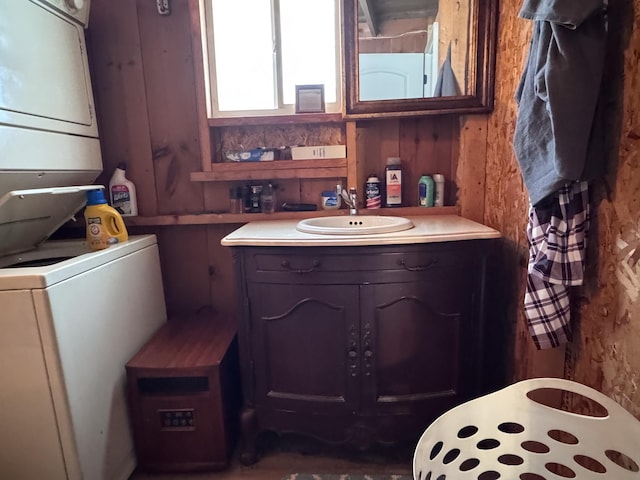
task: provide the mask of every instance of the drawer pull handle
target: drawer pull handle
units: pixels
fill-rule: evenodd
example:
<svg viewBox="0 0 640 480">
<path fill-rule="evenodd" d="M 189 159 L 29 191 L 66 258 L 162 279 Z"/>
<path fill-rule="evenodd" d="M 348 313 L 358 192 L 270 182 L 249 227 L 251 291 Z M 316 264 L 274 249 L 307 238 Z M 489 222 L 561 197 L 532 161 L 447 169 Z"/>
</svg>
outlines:
<svg viewBox="0 0 640 480">
<path fill-rule="evenodd" d="M 425 265 L 410 266 L 405 263 L 404 259 L 398 259 L 398 265 L 403 267 L 405 270 L 413 272 L 418 272 L 427 270 L 433 267 L 438 263 L 438 259 L 433 259 Z"/>
<path fill-rule="evenodd" d="M 320 260 L 314 259 L 310 267 L 305 269 L 293 269 L 290 264 L 288 260 L 285 259 L 281 261 L 281 265 L 283 268 L 299 274 L 308 273 L 312 272 L 321 266 Z"/>
</svg>

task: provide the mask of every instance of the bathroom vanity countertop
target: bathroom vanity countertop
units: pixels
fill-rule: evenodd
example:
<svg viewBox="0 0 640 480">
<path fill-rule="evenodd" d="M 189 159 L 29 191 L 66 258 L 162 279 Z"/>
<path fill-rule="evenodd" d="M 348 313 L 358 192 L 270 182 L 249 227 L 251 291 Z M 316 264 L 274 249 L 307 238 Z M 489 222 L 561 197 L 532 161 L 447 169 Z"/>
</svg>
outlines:
<svg viewBox="0 0 640 480">
<path fill-rule="evenodd" d="M 428 243 L 467 240 L 500 238 L 501 234 L 497 230 L 465 218 L 454 215 L 433 215 L 431 216 L 406 216 L 414 223 L 414 228 L 397 232 L 360 235 L 339 235 L 311 234 L 298 231 L 296 227 L 298 220 L 279 220 L 250 222 L 234 231 L 221 240 L 221 244 L 225 246 L 354 246 Z"/>
</svg>

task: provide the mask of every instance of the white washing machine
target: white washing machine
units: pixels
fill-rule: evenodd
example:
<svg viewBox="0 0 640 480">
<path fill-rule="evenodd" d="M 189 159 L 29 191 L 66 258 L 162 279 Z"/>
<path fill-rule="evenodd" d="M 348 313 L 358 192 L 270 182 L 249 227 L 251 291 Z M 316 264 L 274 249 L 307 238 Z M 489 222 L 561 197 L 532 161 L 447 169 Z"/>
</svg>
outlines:
<svg viewBox="0 0 640 480">
<path fill-rule="evenodd" d="M 141 236 L 97 252 L 90 252 L 83 241 L 47 241 L 48 237 L 85 204 L 86 190 L 97 186 L 73 187 L 94 181 L 103 169 L 86 50 L 84 31 L 89 11 L 89 0 L 0 0 L 0 281 L 0 480 L 125 480 L 136 466 L 125 401 L 125 364 L 166 320 L 165 304 L 156 237 Z"/>
<path fill-rule="evenodd" d="M 15 480 L 57 479 L 126 480 L 135 467 L 135 458 L 126 405 L 125 364 L 166 320 L 165 305 L 157 243 L 154 235 L 132 237 L 129 241 L 92 253 L 82 240 L 50 241 L 28 251 L 0 255 L 0 440 L 0 478 Z M 1 221 L 7 202 L 0 202 L 0 248 L 16 244 L 9 233 L 11 223 Z M 27 239 L 24 228 L 17 238 Z"/>
</svg>

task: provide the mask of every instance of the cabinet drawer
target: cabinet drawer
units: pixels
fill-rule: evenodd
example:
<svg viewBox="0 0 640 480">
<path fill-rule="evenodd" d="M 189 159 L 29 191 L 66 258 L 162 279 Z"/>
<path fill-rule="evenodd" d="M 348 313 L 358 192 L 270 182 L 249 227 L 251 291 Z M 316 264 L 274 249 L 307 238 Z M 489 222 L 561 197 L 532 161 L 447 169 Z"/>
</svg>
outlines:
<svg viewBox="0 0 640 480">
<path fill-rule="evenodd" d="M 478 250 L 478 254 L 474 255 L 473 250 L 464 245 L 425 244 L 425 245 L 368 247 L 321 249 L 310 248 L 282 249 L 277 248 L 251 249 L 245 251 L 245 272 L 248 279 L 261 280 L 275 280 L 282 274 L 292 274 L 298 277 L 309 274 L 349 273 L 355 274 L 352 282 L 369 281 L 368 275 L 373 272 L 420 273 L 458 267 L 474 262 L 474 257 L 482 257 L 482 250 Z"/>
</svg>

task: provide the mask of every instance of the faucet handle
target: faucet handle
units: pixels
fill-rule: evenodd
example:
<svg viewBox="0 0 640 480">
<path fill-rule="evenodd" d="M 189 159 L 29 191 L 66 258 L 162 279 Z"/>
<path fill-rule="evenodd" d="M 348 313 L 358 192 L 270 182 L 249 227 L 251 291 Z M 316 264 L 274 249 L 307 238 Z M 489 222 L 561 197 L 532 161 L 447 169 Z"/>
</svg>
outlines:
<svg viewBox="0 0 640 480">
<path fill-rule="evenodd" d="M 357 215 L 358 211 L 358 206 L 357 191 L 355 187 L 350 187 L 348 196 L 350 201 L 348 203 L 350 207 L 350 214 L 353 215 Z"/>
</svg>

